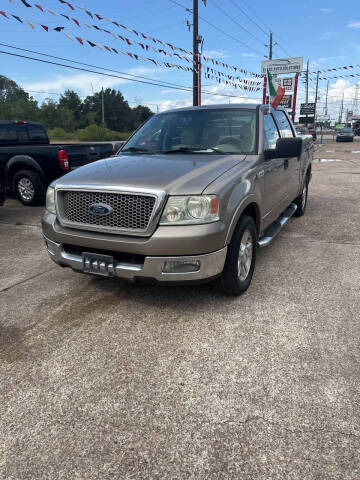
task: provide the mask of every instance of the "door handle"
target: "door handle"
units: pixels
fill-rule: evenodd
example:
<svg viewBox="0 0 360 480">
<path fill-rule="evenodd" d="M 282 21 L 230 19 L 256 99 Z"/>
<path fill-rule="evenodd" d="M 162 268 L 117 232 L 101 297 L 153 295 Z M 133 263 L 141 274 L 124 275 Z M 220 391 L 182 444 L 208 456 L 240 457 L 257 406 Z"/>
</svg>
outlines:
<svg viewBox="0 0 360 480">
<path fill-rule="evenodd" d="M 289 165 L 289 161 L 290 160 L 286 159 L 284 161 L 284 169 L 287 169 Z"/>
</svg>

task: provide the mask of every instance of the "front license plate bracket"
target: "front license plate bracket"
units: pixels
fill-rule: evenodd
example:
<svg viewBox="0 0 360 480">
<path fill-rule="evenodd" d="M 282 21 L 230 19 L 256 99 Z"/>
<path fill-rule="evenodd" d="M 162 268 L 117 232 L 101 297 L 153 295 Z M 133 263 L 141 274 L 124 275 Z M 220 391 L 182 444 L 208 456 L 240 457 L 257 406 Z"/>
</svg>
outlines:
<svg viewBox="0 0 360 480">
<path fill-rule="evenodd" d="M 82 252 L 83 264 L 83 269 L 84 273 L 88 273 L 107 277 L 116 275 L 115 274 L 114 258 L 112 256 L 108 255 L 97 254 L 89 252 Z"/>
</svg>

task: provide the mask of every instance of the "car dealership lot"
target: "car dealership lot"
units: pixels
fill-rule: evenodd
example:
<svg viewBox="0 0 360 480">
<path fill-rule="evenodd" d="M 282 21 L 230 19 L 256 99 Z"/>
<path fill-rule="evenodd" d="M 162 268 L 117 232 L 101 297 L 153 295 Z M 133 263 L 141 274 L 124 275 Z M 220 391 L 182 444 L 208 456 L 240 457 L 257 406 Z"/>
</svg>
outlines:
<svg viewBox="0 0 360 480">
<path fill-rule="evenodd" d="M 147 287 L 76 274 L 53 264 L 47 255 L 41 239 L 40 220 L 42 208 L 24 207 L 11 198 L 0 209 L 1 278 L 0 283 L 0 478 L 21 479 L 117 478 L 126 479 L 356 479 L 360 477 L 360 386 L 360 141 L 351 144 L 327 143 L 318 147 L 314 157 L 331 161 L 314 162 L 308 209 L 305 217 L 292 219 L 268 248 L 260 250 L 253 283 L 245 295 L 236 299 L 221 296 L 208 287 Z"/>
</svg>

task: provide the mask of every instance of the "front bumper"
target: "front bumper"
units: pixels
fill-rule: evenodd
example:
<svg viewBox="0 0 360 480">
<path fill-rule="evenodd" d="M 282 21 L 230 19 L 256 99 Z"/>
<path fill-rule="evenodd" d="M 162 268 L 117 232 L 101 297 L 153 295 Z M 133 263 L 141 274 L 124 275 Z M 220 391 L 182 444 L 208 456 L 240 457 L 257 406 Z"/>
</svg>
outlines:
<svg viewBox="0 0 360 480">
<path fill-rule="evenodd" d="M 138 280 L 149 280 L 157 282 L 189 282 L 193 281 L 198 282 L 214 278 L 220 274 L 223 270 L 227 252 L 227 247 L 214 252 L 200 255 L 182 256 L 145 256 L 142 262 L 117 261 L 114 258 L 114 264 L 112 270 L 112 276 L 122 278 L 134 282 Z M 70 251 L 65 244 L 57 243 L 43 235 L 47 250 L 51 259 L 56 263 L 64 267 L 69 267 L 76 271 L 84 273 L 84 260 L 82 254 L 78 250 L 76 254 Z M 198 263 L 198 271 L 189 271 L 178 273 L 170 273 L 164 272 L 165 262 L 181 262 Z M 88 251 L 85 246 L 84 252 Z"/>
</svg>

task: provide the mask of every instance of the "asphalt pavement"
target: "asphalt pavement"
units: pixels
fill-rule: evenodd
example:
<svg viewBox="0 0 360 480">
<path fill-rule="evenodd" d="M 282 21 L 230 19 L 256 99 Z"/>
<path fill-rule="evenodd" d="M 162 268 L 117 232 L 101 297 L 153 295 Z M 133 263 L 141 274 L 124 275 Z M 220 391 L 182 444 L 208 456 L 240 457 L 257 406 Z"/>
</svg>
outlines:
<svg viewBox="0 0 360 480">
<path fill-rule="evenodd" d="M 244 296 L 233 299 L 216 294 L 211 287 L 150 287 L 81 275 L 52 264 L 44 249 L 40 226 L 41 208 L 24 207 L 10 198 L 0 210 L 0 479 L 39 479 L 201 480 L 205 479 L 278 480 L 359 480 L 360 469 L 360 143 L 317 145 L 311 185 L 306 216 L 292 219 L 270 246 L 259 251 L 253 284 Z"/>
</svg>

